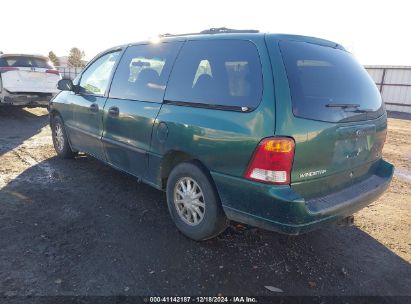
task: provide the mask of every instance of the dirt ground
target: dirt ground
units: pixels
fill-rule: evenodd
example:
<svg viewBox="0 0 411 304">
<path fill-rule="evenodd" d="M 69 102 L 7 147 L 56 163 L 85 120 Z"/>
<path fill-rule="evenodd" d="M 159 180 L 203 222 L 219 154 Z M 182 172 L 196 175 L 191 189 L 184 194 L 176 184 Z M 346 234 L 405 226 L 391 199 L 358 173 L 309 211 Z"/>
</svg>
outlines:
<svg viewBox="0 0 411 304">
<path fill-rule="evenodd" d="M 0 108 L 0 296 L 29 295 L 183 295 L 273 295 L 273 289 L 288 295 L 411 295 L 411 120 L 390 118 L 387 140 L 384 150 L 384 157 L 396 166 L 396 173 L 390 189 L 377 201 L 356 214 L 355 227 L 344 227 L 332 225 L 313 233 L 291 238 L 287 242 L 278 234 L 253 228 L 232 226 L 218 238 L 200 243 L 189 240 L 177 231 L 169 217 L 164 194 L 83 154 L 72 161 L 57 158 L 52 145 L 46 110 L 40 108 L 28 109 Z"/>
<path fill-rule="evenodd" d="M 395 166 L 395 176 L 388 191 L 377 201 L 373 203 L 366 208 L 357 213 L 356 222 L 356 226 L 376 239 L 398 255 L 409 262 L 411 262 L 411 120 L 389 118 L 387 140 L 383 152 L 383 157 Z"/>
</svg>

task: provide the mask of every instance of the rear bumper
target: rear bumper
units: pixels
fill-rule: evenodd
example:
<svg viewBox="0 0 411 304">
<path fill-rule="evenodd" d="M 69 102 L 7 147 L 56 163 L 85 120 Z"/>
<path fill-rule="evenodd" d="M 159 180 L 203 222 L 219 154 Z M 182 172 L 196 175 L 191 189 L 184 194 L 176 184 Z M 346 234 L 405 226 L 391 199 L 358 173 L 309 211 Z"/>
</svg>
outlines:
<svg viewBox="0 0 411 304">
<path fill-rule="evenodd" d="M 49 93 L 9 93 L 11 94 L 6 94 L 0 101 L 0 105 L 5 105 L 26 106 L 31 105 L 36 106 L 37 105 L 43 106 L 47 106 L 49 102 L 53 96 L 53 94 Z"/>
<path fill-rule="evenodd" d="M 215 182 L 226 214 L 229 219 L 262 228 L 287 234 L 298 235 L 318 228 L 327 223 L 335 222 L 352 214 L 366 206 L 381 196 L 388 187 L 392 178 L 394 166 L 381 159 L 374 173 L 364 180 L 342 190 L 322 197 L 306 200 L 288 186 L 272 186 L 243 179 L 216 173 L 212 173 Z"/>
</svg>

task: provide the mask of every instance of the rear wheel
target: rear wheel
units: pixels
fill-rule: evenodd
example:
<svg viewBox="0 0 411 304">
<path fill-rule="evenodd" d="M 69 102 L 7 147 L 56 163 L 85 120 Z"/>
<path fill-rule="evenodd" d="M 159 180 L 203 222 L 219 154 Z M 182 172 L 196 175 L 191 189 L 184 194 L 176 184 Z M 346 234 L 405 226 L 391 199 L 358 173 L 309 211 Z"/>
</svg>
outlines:
<svg viewBox="0 0 411 304">
<path fill-rule="evenodd" d="M 227 221 L 218 196 L 216 192 L 209 176 L 196 164 L 184 162 L 176 166 L 172 171 L 167 182 L 167 201 L 169 210 L 172 218 L 178 229 L 184 234 L 190 238 L 198 241 L 208 239 L 213 237 L 224 231 L 227 226 Z"/>
<path fill-rule="evenodd" d="M 52 123 L 52 135 L 53 143 L 55 150 L 60 157 L 63 158 L 72 158 L 77 155 L 77 152 L 75 152 L 71 149 L 66 132 L 65 130 L 63 121 L 59 115 L 55 115 L 53 118 Z"/>
</svg>

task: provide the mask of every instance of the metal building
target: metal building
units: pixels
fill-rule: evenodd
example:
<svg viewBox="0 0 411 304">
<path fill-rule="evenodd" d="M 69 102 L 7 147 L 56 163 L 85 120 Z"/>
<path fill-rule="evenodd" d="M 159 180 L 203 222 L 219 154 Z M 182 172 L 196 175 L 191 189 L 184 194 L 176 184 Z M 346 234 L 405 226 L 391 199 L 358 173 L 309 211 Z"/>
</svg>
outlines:
<svg viewBox="0 0 411 304">
<path fill-rule="evenodd" d="M 375 82 L 380 91 L 387 110 L 392 111 L 411 113 L 411 66 L 373 66 L 365 66 L 366 69 Z"/>
</svg>

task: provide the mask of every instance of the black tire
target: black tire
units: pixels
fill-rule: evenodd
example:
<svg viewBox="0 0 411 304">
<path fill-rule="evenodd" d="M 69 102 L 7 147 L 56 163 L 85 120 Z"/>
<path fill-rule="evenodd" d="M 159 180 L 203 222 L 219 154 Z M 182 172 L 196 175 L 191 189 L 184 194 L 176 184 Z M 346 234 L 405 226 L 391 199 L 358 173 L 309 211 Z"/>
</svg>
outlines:
<svg viewBox="0 0 411 304">
<path fill-rule="evenodd" d="M 55 150 L 59 157 L 67 159 L 74 158 L 77 154 L 77 152 L 76 152 L 71 149 L 65 129 L 63 121 L 60 116 L 57 114 L 53 116 L 53 117 L 51 126 L 53 143 Z M 61 135 L 60 133 L 61 130 Z"/>
<path fill-rule="evenodd" d="M 167 183 L 167 204 L 172 218 L 177 227 L 183 234 L 192 239 L 198 241 L 209 239 L 214 237 L 224 231 L 227 226 L 228 222 L 223 210 L 219 197 L 211 180 L 211 177 L 203 171 L 200 167 L 193 163 L 188 162 L 184 162 L 177 165 L 170 174 Z M 180 181 L 186 181 L 185 178 L 188 178 L 194 181 L 199 186 L 198 190 L 202 192 L 202 196 L 201 203 L 204 204 L 205 208 L 197 207 L 204 211 L 202 219 L 200 220 L 198 224 L 189 224 L 185 221 L 188 219 L 183 219 L 184 216 L 179 214 L 175 201 L 175 192 L 174 192 Z M 193 216 L 190 215 L 192 220 Z"/>
</svg>

